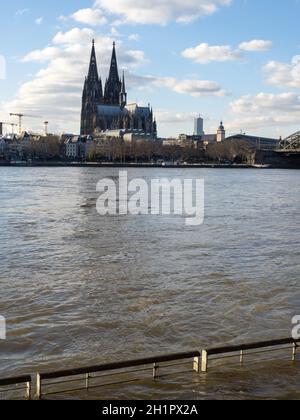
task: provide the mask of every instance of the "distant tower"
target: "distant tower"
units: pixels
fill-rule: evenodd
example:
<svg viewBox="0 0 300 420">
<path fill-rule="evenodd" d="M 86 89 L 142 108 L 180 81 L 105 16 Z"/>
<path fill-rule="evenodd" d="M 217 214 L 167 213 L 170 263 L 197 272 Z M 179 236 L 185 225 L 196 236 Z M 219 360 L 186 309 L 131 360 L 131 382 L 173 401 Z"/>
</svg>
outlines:
<svg viewBox="0 0 300 420">
<path fill-rule="evenodd" d="M 97 112 L 97 105 L 103 101 L 103 92 L 101 79 L 98 74 L 97 62 L 95 48 L 95 44 L 94 39 L 92 43 L 92 48 L 89 69 L 88 75 L 85 80 L 82 98 L 81 125 L 81 135 L 88 135 L 92 134 L 95 128 L 95 123 Z"/>
<path fill-rule="evenodd" d="M 220 125 L 217 132 L 217 142 L 219 142 L 219 143 L 225 140 L 226 136 L 226 132 L 222 121 L 221 120 Z"/>
<path fill-rule="evenodd" d="M 123 109 L 127 104 L 127 97 L 125 81 L 125 72 L 123 71 L 122 87 L 120 95 L 120 105 Z"/>
<path fill-rule="evenodd" d="M 119 78 L 118 66 L 117 62 L 116 53 L 116 45 L 114 41 L 113 45 L 113 49 L 110 68 L 109 77 L 105 85 L 104 100 L 105 104 L 110 105 L 119 105 L 122 88 L 122 82 Z"/>
<path fill-rule="evenodd" d="M 194 135 L 197 136 L 204 136 L 204 122 L 203 117 L 202 119 L 200 115 L 199 117 L 195 118 L 194 121 Z"/>
</svg>

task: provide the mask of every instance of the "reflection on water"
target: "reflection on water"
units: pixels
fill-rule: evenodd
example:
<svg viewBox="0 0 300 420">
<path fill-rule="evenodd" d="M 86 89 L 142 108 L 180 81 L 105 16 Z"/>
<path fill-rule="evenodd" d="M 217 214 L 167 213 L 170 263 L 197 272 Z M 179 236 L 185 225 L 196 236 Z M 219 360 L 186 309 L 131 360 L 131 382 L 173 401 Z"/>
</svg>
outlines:
<svg viewBox="0 0 300 420">
<path fill-rule="evenodd" d="M 299 211 L 300 173 L 296 171 L 273 170 L 129 169 L 129 176 L 148 179 L 155 177 L 206 178 L 206 217 L 204 226 L 186 227 L 184 217 L 156 216 L 134 216 L 100 217 L 96 211 L 96 185 L 100 178 L 118 175 L 118 169 L 58 168 L 0 168 L 0 277 L 1 281 L 0 314 L 7 318 L 8 340 L 0 342 L 1 357 L 0 376 L 12 374 L 85 365 L 162 353 L 196 349 L 206 346 L 289 336 L 291 332 L 291 317 L 300 312 L 299 259 Z M 203 398 L 214 395 L 228 397 L 299 397 L 299 367 L 282 363 L 274 379 L 274 367 L 271 363 L 252 371 L 221 371 L 210 375 L 206 382 L 183 384 L 168 382 L 158 391 L 150 384 L 114 391 L 109 397 L 143 396 L 185 398 Z"/>
</svg>

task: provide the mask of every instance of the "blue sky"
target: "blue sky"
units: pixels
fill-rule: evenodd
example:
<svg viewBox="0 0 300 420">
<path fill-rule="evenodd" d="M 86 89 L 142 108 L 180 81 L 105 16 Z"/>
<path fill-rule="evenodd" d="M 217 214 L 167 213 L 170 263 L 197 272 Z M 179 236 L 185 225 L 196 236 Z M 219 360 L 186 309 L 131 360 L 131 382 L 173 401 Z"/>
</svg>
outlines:
<svg viewBox="0 0 300 420">
<path fill-rule="evenodd" d="M 40 117 L 33 119 L 24 119 L 24 127 L 42 131 L 42 122 L 47 118 L 51 132 L 79 132 L 80 98 L 84 77 L 87 72 L 91 41 L 95 36 L 99 67 L 102 77 L 106 77 L 113 40 L 117 42 L 119 67 L 125 69 L 127 79 L 129 101 L 153 105 L 161 136 L 175 136 L 182 132 L 193 132 L 193 117 L 200 113 L 205 117 L 205 130 L 208 134 L 216 130 L 219 120 L 223 119 L 228 133 L 243 132 L 276 137 L 285 136 L 299 129 L 300 112 L 300 36 L 297 30 L 300 13 L 300 2 L 295 0 L 191 0 L 184 2 L 177 0 L 72 0 L 40 2 L 33 0 L 12 0 L 1 4 L 2 31 L 0 54 L 6 61 L 6 77 L 0 80 L 0 121 L 10 121 L 9 112 L 23 112 Z"/>
</svg>

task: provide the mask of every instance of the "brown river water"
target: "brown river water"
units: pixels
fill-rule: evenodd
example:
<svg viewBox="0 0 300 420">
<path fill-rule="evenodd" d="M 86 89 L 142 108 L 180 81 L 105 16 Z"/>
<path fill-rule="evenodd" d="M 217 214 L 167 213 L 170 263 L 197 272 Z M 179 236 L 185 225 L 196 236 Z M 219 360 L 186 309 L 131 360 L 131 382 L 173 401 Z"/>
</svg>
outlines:
<svg viewBox="0 0 300 420">
<path fill-rule="evenodd" d="M 290 337 L 292 316 L 300 314 L 300 235 L 299 222 L 300 172 L 291 170 L 227 169 L 128 169 L 130 178 L 205 178 L 205 223 L 199 227 L 186 227 L 183 216 L 99 216 L 96 210 L 96 185 L 100 178 L 118 176 L 118 168 L 1 168 L 0 174 L 0 314 L 7 319 L 7 339 L 0 341 L 0 377 L 83 366 L 182 351 L 196 350 L 204 347 Z M 100 398 L 164 398 L 184 399 L 229 398 L 300 398 L 300 364 L 289 362 L 290 352 L 278 357 L 271 355 L 266 362 L 242 367 L 221 364 L 205 376 L 184 376 L 166 379 L 155 385 L 152 381 L 100 390 L 91 395 Z"/>
</svg>

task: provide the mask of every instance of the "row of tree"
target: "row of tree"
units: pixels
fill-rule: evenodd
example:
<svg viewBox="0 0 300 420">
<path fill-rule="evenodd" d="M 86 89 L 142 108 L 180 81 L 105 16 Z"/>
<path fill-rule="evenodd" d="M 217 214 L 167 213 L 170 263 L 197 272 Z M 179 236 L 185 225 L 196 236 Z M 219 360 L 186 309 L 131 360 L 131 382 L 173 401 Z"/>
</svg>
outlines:
<svg viewBox="0 0 300 420">
<path fill-rule="evenodd" d="M 174 146 L 165 146 L 159 141 L 142 141 L 127 143 L 120 139 L 116 139 L 94 141 L 86 144 L 86 160 L 90 162 L 146 163 L 154 163 L 159 161 L 195 163 L 215 162 L 220 163 L 228 162 L 233 163 L 253 163 L 255 156 L 256 150 L 251 143 L 244 141 L 225 141 L 221 143 L 213 143 L 204 147 L 202 143 L 188 147 Z M 50 160 L 66 160 L 66 145 L 59 136 L 49 136 L 24 142 L 11 143 L 8 147 L 8 155 L 12 158 Z"/>
<path fill-rule="evenodd" d="M 235 163 L 244 163 L 249 164 L 254 162 L 256 149 L 251 143 L 244 141 L 227 141 L 220 143 L 214 143 L 210 144 L 205 147 L 201 144 L 192 147 L 170 146 L 163 146 L 159 141 L 149 141 L 126 143 L 119 139 L 113 139 L 109 141 L 101 143 L 95 143 L 90 149 L 87 158 L 88 161 L 128 162 L 134 162 L 149 163 L 161 160 L 172 162 L 203 163 L 208 162 L 222 163 L 226 162 Z"/>
</svg>

